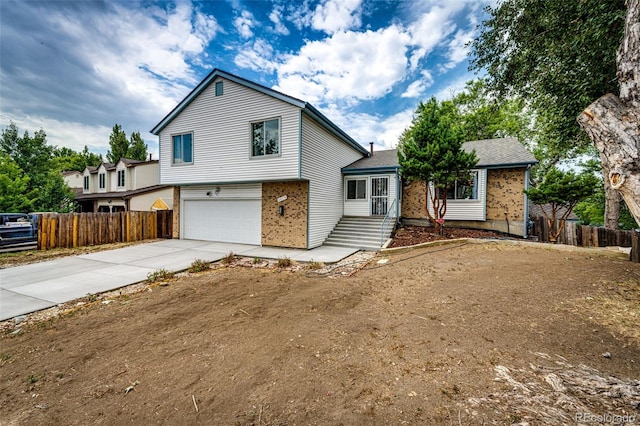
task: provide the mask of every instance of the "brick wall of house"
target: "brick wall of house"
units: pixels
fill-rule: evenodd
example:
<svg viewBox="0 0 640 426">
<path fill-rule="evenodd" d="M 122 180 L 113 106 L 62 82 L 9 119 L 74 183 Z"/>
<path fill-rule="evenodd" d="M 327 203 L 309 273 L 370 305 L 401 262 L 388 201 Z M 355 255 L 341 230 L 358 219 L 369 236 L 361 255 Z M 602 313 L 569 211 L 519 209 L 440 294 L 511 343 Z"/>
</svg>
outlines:
<svg viewBox="0 0 640 426">
<path fill-rule="evenodd" d="M 173 210 L 172 219 L 173 225 L 172 238 L 176 239 L 180 238 L 180 213 L 181 215 L 180 206 L 181 208 L 180 199 L 180 187 L 176 186 L 173 189 Z"/>
<path fill-rule="evenodd" d="M 402 216 L 406 218 L 424 218 L 427 216 L 426 209 L 426 186 L 425 182 L 419 181 L 414 181 L 409 183 L 407 182 L 403 183 L 402 194 L 402 207 L 401 205 Z"/>
<path fill-rule="evenodd" d="M 506 217 L 510 221 L 523 221 L 525 212 L 524 206 L 525 168 L 515 168 L 513 169 L 493 169 L 487 171 L 487 187 L 486 216 L 487 220 L 491 220 L 504 221 Z"/>
<path fill-rule="evenodd" d="M 307 248 L 308 212 L 308 182 L 297 181 L 293 182 L 271 182 L 262 184 L 262 232 L 261 241 L 262 245 L 299 248 Z M 279 215 L 279 206 L 284 206 L 284 215 Z M 278 203 L 278 198 L 286 195 L 287 199 Z"/>
</svg>

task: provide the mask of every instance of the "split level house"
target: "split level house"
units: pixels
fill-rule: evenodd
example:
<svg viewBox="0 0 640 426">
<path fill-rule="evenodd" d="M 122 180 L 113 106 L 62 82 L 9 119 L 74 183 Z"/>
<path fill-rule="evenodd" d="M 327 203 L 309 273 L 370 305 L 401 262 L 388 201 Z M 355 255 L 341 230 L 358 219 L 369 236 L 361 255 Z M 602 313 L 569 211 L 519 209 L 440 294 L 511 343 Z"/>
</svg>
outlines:
<svg viewBox="0 0 640 426">
<path fill-rule="evenodd" d="M 82 174 L 82 185 L 75 197 L 80 212 L 106 212 L 163 210 L 173 208 L 173 189 L 168 185 L 159 185 L 159 160 L 142 161 L 122 158 L 115 164 L 103 163 L 96 167 L 90 166 L 86 168 Z"/>
<path fill-rule="evenodd" d="M 309 103 L 216 68 L 150 131 L 159 137 L 159 159 L 160 184 L 173 186 L 174 237 L 180 238 L 311 249 L 326 244 L 378 249 L 398 220 L 424 222 L 426 211 L 424 183 L 409 183 L 403 180 L 395 150 L 373 151 L 362 146 Z M 475 150 L 480 160 L 471 180 L 453 190 L 446 219 L 462 226 L 497 230 L 516 235 L 526 235 L 527 201 L 523 190 L 527 185 L 529 167 L 537 161 L 516 139 L 495 139 L 465 143 L 465 149 Z"/>
</svg>

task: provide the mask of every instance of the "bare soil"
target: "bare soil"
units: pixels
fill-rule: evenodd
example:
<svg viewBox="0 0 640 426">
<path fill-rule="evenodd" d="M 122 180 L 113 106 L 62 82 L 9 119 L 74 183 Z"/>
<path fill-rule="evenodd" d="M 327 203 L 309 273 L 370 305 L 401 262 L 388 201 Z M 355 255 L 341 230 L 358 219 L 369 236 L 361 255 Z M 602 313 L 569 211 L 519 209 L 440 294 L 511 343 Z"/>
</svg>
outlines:
<svg viewBox="0 0 640 426">
<path fill-rule="evenodd" d="M 437 233 L 433 227 L 415 226 L 407 225 L 396 230 L 390 248 L 403 247 L 410 246 L 423 243 L 453 239 L 464 238 L 484 239 L 505 238 L 501 234 L 492 231 L 458 228 L 453 228 L 445 227 L 442 234 Z"/>
<path fill-rule="evenodd" d="M 640 265 L 588 251 L 558 251 L 532 245 L 522 246 L 492 242 L 477 244 L 454 243 L 377 256 L 354 275 L 306 270 L 284 271 L 273 267 L 253 268 L 236 264 L 194 274 L 184 274 L 168 282 L 140 287 L 138 293 L 100 297 L 67 314 L 41 322 L 9 328 L 0 341 L 0 421 L 3 425 L 56 424 L 350 425 L 425 424 L 599 424 L 616 424 L 610 418 L 640 424 Z"/>
</svg>

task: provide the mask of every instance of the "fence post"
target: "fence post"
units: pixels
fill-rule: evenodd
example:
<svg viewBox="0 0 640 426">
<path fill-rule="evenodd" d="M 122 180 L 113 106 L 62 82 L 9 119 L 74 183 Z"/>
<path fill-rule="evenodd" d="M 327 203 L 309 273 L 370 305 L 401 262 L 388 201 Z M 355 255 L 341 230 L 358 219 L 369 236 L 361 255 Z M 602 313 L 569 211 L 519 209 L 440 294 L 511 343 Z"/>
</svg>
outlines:
<svg viewBox="0 0 640 426">
<path fill-rule="evenodd" d="M 635 231 L 631 231 L 631 247 L 632 247 L 630 256 L 630 260 L 635 263 L 640 263 L 640 232 Z"/>
</svg>

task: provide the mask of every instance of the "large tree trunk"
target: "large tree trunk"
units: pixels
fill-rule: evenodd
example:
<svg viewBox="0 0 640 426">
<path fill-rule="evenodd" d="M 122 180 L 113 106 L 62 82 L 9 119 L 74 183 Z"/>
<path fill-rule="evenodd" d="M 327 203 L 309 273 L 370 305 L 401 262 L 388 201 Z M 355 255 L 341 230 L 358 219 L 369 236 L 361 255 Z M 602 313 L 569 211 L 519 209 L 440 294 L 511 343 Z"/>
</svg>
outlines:
<svg viewBox="0 0 640 426">
<path fill-rule="evenodd" d="M 635 220 L 640 224 L 640 0 L 626 0 L 627 14 L 625 29 L 625 36 L 617 53 L 618 77 L 620 84 L 620 97 L 610 94 L 605 95 L 593 103 L 578 117 L 578 121 L 594 143 L 600 154 L 604 174 L 607 185 L 621 194 Z"/>
</svg>

